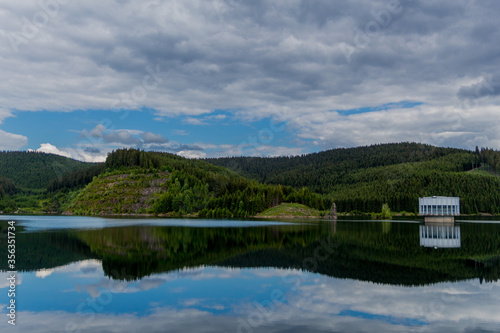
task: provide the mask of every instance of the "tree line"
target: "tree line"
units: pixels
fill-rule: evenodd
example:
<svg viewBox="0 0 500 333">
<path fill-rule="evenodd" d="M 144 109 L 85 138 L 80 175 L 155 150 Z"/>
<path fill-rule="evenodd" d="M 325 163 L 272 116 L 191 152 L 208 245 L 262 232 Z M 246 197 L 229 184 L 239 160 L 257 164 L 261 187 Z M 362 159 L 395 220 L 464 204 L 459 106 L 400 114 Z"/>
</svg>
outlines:
<svg viewBox="0 0 500 333">
<path fill-rule="evenodd" d="M 332 203 L 320 195 L 312 192 L 307 188 L 297 189 L 287 186 L 263 184 L 256 181 L 247 179 L 227 169 L 210 164 L 204 161 L 186 159 L 169 153 L 151 152 L 146 152 L 133 149 L 121 149 L 111 153 L 106 160 L 106 172 L 100 177 L 113 177 L 116 173 L 136 178 L 134 184 L 149 183 L 149 179 L 144 172 L 168 174 L 166 180 L 161 185 L 161 191 L 147 211 L 154 214 L 174 214 L 185 215 L 196 214 L 200 217 L 218 218 L 223 217 L 242 217 L 253 216 L 271 207 L 286 201 L 292 201 L 302 203 L 322 211 Z M 91 206 L 84 201 L 97 196 L 92 191 L 101 193 L 96 182 L 96 187 L 88 186 L 75 201 L 74 206 L 78 207 Z M 109 197 L 106 204 L 119 206 L 120 198 Z M 94 203 L 94 210 L 100 211 L 102 203 Z M 118 213 L 121 209 L 115 209 Z"/>
</svg>

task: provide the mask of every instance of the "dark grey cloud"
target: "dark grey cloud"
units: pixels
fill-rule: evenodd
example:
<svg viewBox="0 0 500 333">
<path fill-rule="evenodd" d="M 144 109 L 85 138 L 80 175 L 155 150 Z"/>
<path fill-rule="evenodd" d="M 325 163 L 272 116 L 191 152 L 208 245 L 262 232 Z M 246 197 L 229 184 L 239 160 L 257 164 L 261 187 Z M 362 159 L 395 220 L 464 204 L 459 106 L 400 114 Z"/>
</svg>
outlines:
<svg viewBox="0 0 500 333">
<path fill-rule="evenodd" d="M 432 1 L 388 0 L 303 0 L 299 1 L 227 0 L 158 1 L 154 0 L 110 2 L 91 0 L 83 2 L 72 1 L 60 6 L 46 22 L 27 34 L 32 26 L 24 22 L 43 10 L 36 1 L 6 2 L 0 15 L 0 75 L 7 79 L 0 81 L 0 121 L 23 110 L 46 110 L 69 111 L 81 109 L 111 109 L 120 101 L 128 101 L 133 109 L 150 108 L 160 116 L 209 114 L 219 109 L 236 110 L 241 118 L 254 120 L 266 117 L 278 117 L 291 123 L 294 136 L 313 138 L 321 145 L 330 146 L 346 140 L 334 133 L 314 136 L 314 132 L 327 133 L 330 120 L 311 126 L 309 120 L 298 125 L 292 120 L 305 115 L 313 119 L 331 110 L 345 110 L 408 101 L 424 103 L 414 115 L 414 122 L 439 108 L 456 108 L 461 99 L 477 98 L 474 113 L 493 134 L 500 118 L 484 119 L 500 102 L 497 90 L 491 93 L 484 89 L 475 94 L 486 73 L 497 73 L 500 60 L 500 27 L 497 14 L 500 10 L 500 2 L 455 0 Z M 167 143 L 161 137 L 145 139 L 129 132 L 105 134 L 105 142 L 126 144 Z M 441 118 L 421 128 L 408 128 L 410 136 L 419 137 L 432 127 L 442 136 L 456 129 L 443 127 Z M 0 136 L 16 147 L 27 142 L 27 138 L 9 133 L 9 129 L 2 125 Z M 485 136 L 475 133 L 479 145 L 500 147 L 500 134 Z M 400 135 L 390 128 L 371 138 L 374 142 L 395 141 Z M 156 80 L 147 80 L 148 66 L 161 70 Z M 455 112 L 464 120 L 473 111 L 459 107 Z M 470 142 L 456 137 L 455 146 L 463 146 Z M 368 131 L 377 129 L 363 123 Z M 470 130 L 464 125 L 463 132 Z"/>
<path fill-rule="evenodd" d="M 93 147 L 87 147 L 84 151 L 88 153 L 96 154 L 100 154 L 101 152 L 101 150 L 97 148 Z"/>
<path fill-rule="evenodd" d="M 199 151 L 201 152 L 205 150 L 205 149 L 197 145 L 191 144 L 187 144 L 171 143 L 173 144 L 165 145 L 149 145 L 148 148 L 149 150 L 160 151 L 168 152 L 173 153 L 177 153 L 183 151 Z"/>
<path fill-rule="evenodd" d="M 459 89 L 458 93 L 458 97 L 463 99 L 465 98 L 470 99 L 474 99 L 484 97 L 490 95 L 500 95 L 500 75 L 488 74 L 478 83 L 467 86 L 463 86 Z"/>
<path fill-rule="evenodd" d="M 91 138 L 90 142 L 102 144 L 101 143 L 120 145 L 133 146 L 141 147 L 145 145 L 158 144 L 164 144 L 170 141 L 161 134 L 156 134 L 151 132 L 147 132 L 135 130 L 118 129 L 116 130 L 108 129 L 105 125 L 99 124 L 89 131 L 85 130 L 82 131 L 80 137 L 83 138 Z M 84 150 L 87 152 L 94 153 L 101 152 L 97 147 L 89 147 Z"/>
<path fill-rule="evenodd" d="M 131 135 L 129 132 L 125 131 L 115 131 L 104 136 L 104 142 L 109 143 L 117 144 L 132 145 L 139 145 L 143 142 L 141 140 Z"/>
<path fill-rule="evenodd" d="M 168 141 L 168 139 L 164 138 L 163 135 L 159 134 L 155 134 L 150 132 L 144 132 L 140 134 L 140 136 L 144 144 L 158 144 L 167 143 Z"/>
</svg>

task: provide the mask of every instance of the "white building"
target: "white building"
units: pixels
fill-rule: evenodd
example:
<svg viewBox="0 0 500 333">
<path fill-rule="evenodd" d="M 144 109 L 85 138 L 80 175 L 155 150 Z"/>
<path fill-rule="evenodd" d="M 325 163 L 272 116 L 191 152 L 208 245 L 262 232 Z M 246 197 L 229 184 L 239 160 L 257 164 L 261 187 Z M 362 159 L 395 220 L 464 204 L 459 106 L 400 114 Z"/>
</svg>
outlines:
<svg viewBox="0 0 500 333">
<path fill-rule="evenodd" d="M 456 216 L 460 215 L 460 199 L 457 197 L 446 197 L 435 196 L 429 197 L 419 198 L 419 211 L 420 215 L 427 216 Z"/>
</svg>

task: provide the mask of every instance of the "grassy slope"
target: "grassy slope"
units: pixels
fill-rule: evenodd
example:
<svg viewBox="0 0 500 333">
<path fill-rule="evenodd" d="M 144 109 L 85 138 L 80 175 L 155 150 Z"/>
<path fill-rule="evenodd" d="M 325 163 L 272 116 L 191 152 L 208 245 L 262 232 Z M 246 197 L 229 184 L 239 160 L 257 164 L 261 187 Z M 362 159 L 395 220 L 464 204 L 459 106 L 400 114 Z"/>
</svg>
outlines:
<svg viewBox="0 0 500 333">
<path fill-rule="evenodd" d="M 259 214 L 257 214 L 257 217 L 283 218 L 295 218 L 299 217 L 308 218 L 320 218 L 324 215 L 320 211 L 301 204 L 293 203 L 282 203 L 281 205 L 270 208 Z"/>
</svg>

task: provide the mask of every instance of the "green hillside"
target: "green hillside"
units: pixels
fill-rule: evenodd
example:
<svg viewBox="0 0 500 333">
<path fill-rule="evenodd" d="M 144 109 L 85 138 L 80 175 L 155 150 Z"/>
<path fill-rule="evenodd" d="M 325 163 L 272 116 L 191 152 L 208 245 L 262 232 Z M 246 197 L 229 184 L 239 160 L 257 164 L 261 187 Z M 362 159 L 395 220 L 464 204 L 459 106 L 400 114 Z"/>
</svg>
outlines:
<svg viewBox="0 0 500 333">
<path fill-rule="evenodd" d="M 243 177 L 227 169 L 198 160 L 191 160 L 167 153 L 147 152 L 131 149 L 122 149 L 109 155 L 105 165 L 106 171 L 100 175 L 80 193 L 69 207 L 70 213 L 91 215 L 144 213 L 174 215 L 195 215 L 201 217 L 241 217 L 252 216 L 282 202 L 290 201 L 299 202 L 320 210 L 323 210 L 330 205 L 329 201 L 305 188 L 297 190 L 279 185 L 266 185 Z"/>
<path fill-rule="evenodd" d="M 313 191 L 323 194 L 335 201 L 340 212 L 379 212 L 383 203 L 388 203 L 391 210 L 414 212 L 418 207 L 418 196 L 442 195 L 447 196 L 460 196 L 462 204 L 462 211 L 467 214 L 474 214 L 479 212 L 492 213 L 500 213 L 500 178 L 495 177 L 495 172 L 500 170 L 500 153 L 489 149 L 474 152 L 460 149 L 442 148 L 416 143 L 398 143 L 346 149 L 338 149 L 301 156 L 270 158 L 238 157 L 205 160 L 216 165 L 227 167 L 245 176 L 270 184 L 279 184 L 296 188 L 307 186 Z M 471 170 L 483 164 L 483 171 Z"/>
<path fill-rule="evenodd" d="M 321 218 L 323 217 L 320 211 L 317 210 L 301 204 L 291 203 L 282 203 L 281 205 L 275 206 L 268 209 L 263 212 L 258 214 L 257 217 L 262 218 L 294 218 L 298 217 L 309 218 Z"/>
<path fill-rule="evenodd" d="M 463 153 L 469 156 L 456 163 L 456 171 L 470 170 L 474 161 L 471 151 L 449 148 L 441 148 L 423 144 L 411 143 L 397 143 L 395 144 L 383 144 L 364 147 L 335 149 L 322 152 L 290 157 L 274 157 L 270 158 L 250 157 L 237 157 L 205 159 L 210 163 L 228 168 L 254 180 L 274 184 L 284 184 L 296 187 L 307 186 L 313 191 L 320 193 L 328 193 L 332 188 L 340 183 L 349 182 L 350 175 L 357 170 L 364 170 L 379 167 L 397 165 L 404 163 L 431 161 L 441 157 Z"/>
<path fill-rule="evenodd" d="M 7 178 L 0 176 L 0 198 L 4 197 L 6 195 L 11 195 L 16 193 L 17 191 L 17 189 L 14 182 L 11 180 Z"/>
<path fill-rule="evenodd" d="M 27 189 L 45 189 L 50 182 L 69 173 L 87 168 L 92 164 L 82 162 L 56 155 L 34 152 L 0 152 L 0 175 L 13 181 L 17 187 Z"/>
<path fill-rule="evenodd" d="M 103 164 L 86 163 L 56 155 L 33 152 L 0 152 L 0 212 L 9 213 L 15 212 L 24 213 L 60 213 L 73 198 L 76 192 L 91 181 L 93 177 L 99 174 L 102 170 Z"/>
<path fill-rule="evenodd" d="M 333 150 L 301 156 L 270 158 L 240 157 L 200 160 L 187 159 L 173 154 L 122 149 L 108 155 L 106 163 L 97 164 L 85 163 L 50 154 L 19 152 L 0 152 L 0 212 L 39 213 L 116 214 L 131 214 L 142 213 L 210 217 L 243 217 L 252 216 L 283 203 L 301 204 L 316 210 L 313 215 L 323 215 L 335 201 L 339 213 L 379 213 L 386 202 L 393 212 L 416 212 L 419 197 L 436 195 L 461 197 L 462 213 L 469 214 L 486 213 L 497 214 L 500 210 L 500 152 L 490 149 L 478 149 L 471 151 L 412 143 L 399 143 Z"/>
</svg>

